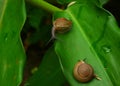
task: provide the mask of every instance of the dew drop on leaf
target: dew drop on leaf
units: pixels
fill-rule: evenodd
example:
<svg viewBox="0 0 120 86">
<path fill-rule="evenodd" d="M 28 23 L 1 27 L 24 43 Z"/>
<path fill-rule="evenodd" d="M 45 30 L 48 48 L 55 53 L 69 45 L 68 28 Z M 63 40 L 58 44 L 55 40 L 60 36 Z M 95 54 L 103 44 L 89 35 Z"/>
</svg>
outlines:
<svg viewBox="0 0 120 86">
<path fill-rule="evenodd" d="M 7 32 L 4 36 L 4 40 L 7 41 L 8 40 L 7 36 L 8 36 Z"/>
<path fill-rule="evenodd" d="M 6 41 L 9 39 L 6 37 L 5 40 Z"/>
<path fill-rule="evenodd" d="M 103 51 L 106 53 L 112 52 L 111 51 L 111 47 L 110 46 L 106 46 L 106 45 L 102 47 Z"/>
</svg>

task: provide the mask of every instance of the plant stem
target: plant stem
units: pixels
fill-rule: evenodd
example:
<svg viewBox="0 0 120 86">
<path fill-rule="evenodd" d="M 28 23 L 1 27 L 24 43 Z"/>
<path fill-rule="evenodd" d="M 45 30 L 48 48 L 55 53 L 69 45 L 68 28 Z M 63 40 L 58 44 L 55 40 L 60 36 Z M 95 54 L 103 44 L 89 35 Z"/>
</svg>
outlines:
<svg viewBox="0 0 120 86">
<path fill-rule="evenodd" d="M 57 7 L 52 5 L 53 4 L 50 4 L 47 2 L 43 0 L 27 0 L 29 3 L 30 1 L 30 3 L 42 8 L 43 9 L 51 13 L 53 13 L 57 11 L 62 11 L 62 9 L 58 8 Z"/>
</svg>

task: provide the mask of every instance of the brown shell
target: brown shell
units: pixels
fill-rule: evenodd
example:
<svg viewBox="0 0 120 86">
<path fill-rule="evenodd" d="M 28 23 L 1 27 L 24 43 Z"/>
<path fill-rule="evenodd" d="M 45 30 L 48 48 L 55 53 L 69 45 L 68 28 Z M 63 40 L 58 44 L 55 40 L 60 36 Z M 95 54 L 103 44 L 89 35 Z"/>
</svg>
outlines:
<svg viewBox="0 0 120 86">
<path fill-rule="evenodd" d="M 94 71 L 92 67 L 90 67 L 92 66 L 88 64 L 83 61 L 78 62 L 75 66 L 74 71 L 74 73 L 73 71 L 75 79 L 81 82 L 88 82 L 94 78 Z"/>
<path fill-rule="evenodd" d="M 71 21 L 66 19 L 67 18 L 60 18 L 56 19 L 53 23 L 54 27 L 56 32 L 63 33 L 69 31 L 72 25 L 72 22 Z"/>
</svg>

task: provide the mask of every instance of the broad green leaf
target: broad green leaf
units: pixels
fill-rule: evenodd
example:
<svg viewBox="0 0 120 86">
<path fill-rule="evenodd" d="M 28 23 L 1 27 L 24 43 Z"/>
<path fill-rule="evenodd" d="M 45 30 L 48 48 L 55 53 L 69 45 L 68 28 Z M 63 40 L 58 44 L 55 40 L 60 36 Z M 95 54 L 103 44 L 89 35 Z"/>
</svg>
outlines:
<svg viewBox="0 0 120 86">
<path fill-rule="evenodd" d="M 53 47 L 49 49 L 46 53 L 42 61 L 42 62 L 39 67 L 36 73 L 31 77 L 30 78 L 26 84 L 25 86 L 63 86 L 64 82 L 66 81 L 61 70 L 60 66 L 59 61 Z"/>
<path fill-rule="evenodd" d="M 0 0 L 0 86 L 19 86 L 20 82 L 21 83 L 23 71 L 23 67 L 25 59 L 25 55 L 21 41 L 20 36 L 20 32 L 25 21 L 25 8 L 24 1 L 22 0 Z"/>
<path fill-rule="evenodd" d="M 72 86 L 116 86 L 120 86 L 120 77 L 120 70 L 119 68 L 120 64 L 119 59 L 120 61 L 120 52 L 119 54 L 120 46 L 120 32 L 119 27 L 118 27 L 114 18 L 109 12 L 105 10 L 100 7 L 100 8 L 92 3 L 89 2 L 85 3 L 80 2 L 82 3 L 77 3 L 71 6 L 64 11 L 62 12 L 58 12 L 54 15 L 54 19 L 62 17 L 66 18 L 72 21 L 73 24 L 71 29 L 69 32 L 62 34 L 56 34 L 57 37 L 55 45 L 55 50 L 61 62 L 61 66 L 63 70 L 63 72 L 65 76 L 71 85 Z M 86 59 L 86 61 L 85 62 L 89 64 L 94 68 L 95 74 L 97 74 L 102 80 L 93 79 L 93 80 L 88 83 L 81 83 L 76 81 L 73 76 L 73 70 L 76 63 L 80 60 Z"/>
</svg>

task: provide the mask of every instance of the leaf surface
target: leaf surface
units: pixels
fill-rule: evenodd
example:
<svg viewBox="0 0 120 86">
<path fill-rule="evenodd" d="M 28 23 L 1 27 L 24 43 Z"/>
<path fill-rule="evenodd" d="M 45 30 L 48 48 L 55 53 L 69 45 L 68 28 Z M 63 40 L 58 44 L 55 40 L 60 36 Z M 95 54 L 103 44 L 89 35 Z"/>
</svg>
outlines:
<svg viewBox="0 0 120 86">
<path fill-rule="evenodd" d="M 25 59 L 25 55 L 21 41 L 20 36 L 20 32 L 22 28 L 25 21 L 25 8 L 24 1 L 22 0 L 0 0 L 0 86 L 19 86 L 20 82 L 21 83 L 23 71 L 23 67 Z"/>
<path fill-rule="evenodd" d="M 118 81 L 120 80 L 120 69 L 117 68 L 120 66 L 119 60 L 120 54 L 119 52 L 120 48 L 120 31 L 118 26 L 114 18 L 109 12 L 105 10 L 100 7 L 100 8 L 92 3 L 88 2 L 86 3 L 80 2 L 71 6 L 64 11 L 62 12 L 58 12 L 54 15 L 54 19 L 62 17 L 66 18 L 72 21 L 73 24 L 71 29 L 69 32 L 62 34 L 56 34 L 57 38 L 58 38 L 56 41 L 55 50 L 58 56 L 61 61 L 61 66 L 63 70 L 63 72 L 69 82 L 72 86 L 115 86 L 119 86 L 120 84 Z M 88 83 L 81 83 L 76 81 L 73 76 L 73 70 L 76 63 L 80 60 L 86 59 L 85 62 L 89 64 L 94 68 L 95 74 L 97 74 L 102 80 L 93 79 L 93 80 Z"/>
<path fill-rule="evenodd" d="M 66 81 L 65 77 L 64 77 L 60 67 L 59 61 L 53 47 L 51 47 L 46 53 L 38 69 L 32 77 L 30 77 L 30 78 L 27 82 L 25 86 L 63 86 L 63 85 Z"/>
</svg>

